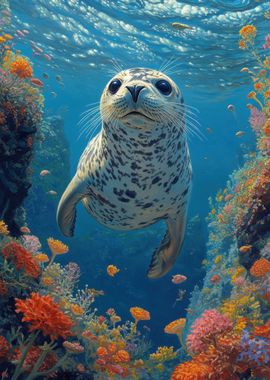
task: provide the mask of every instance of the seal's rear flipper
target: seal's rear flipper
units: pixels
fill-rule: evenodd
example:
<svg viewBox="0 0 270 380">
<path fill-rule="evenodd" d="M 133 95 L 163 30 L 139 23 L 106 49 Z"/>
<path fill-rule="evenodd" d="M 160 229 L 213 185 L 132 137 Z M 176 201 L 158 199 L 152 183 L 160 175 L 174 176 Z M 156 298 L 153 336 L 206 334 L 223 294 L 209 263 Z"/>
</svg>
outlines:
<svg viewBox="0 0 270 380">
<path fill-rule="evenodd" d="M 153 279 L 158 278 L 163 276 L 170 270 L 174 263 L 180 251 L 182 244 L 184 236 L 186 223 L 186 213 L 178 215 L 174 218 L 169 218 L 167 221 L 167 231 L 163 239 L 159 248 L 154 252 L 147 274 L 149 278 Z"/>
<path fill-rule="evenodd" d="M 61 231 L 64 235 L 69 237 L 73 236 L 75 226 L 76 216 L 76 206 L 79 201 L 86 196 L 87 190 L 87 185 L 76 176 L 75 176 L 69 184 L 62 196 L 59 203 L 57 211 L 57 222 L 59 227 Z"/>
</svg>

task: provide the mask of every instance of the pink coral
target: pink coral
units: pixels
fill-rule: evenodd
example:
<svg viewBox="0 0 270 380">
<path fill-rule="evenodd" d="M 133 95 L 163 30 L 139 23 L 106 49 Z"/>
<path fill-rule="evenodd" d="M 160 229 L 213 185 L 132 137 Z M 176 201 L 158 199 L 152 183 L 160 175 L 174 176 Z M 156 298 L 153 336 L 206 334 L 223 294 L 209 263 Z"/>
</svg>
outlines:
<svg viewBox="0 0 270 380">
<path fill-rule="evenodd" d="M 215 342 L 218 337 L 223 336 L 227 333 L 231 331 L 233 326 L 233 322 L 229 318 L 224 315 L 219 313 L 216 309 L 211 309 L 205 311 L 200 318 L 195 321 L 191 328 L 191 333 L 187 337 L 187 345 L 190 352 L 197 354 L 202 352 L 207 349 L 209 345 Z"/>
<path fill-rule="evenodd" d="M 270 34 L 269 34 L 265 36 L 265 44 L 263 46 L 264 49 L 269 49 L 270 47 Z"/>
<path fill-rule="evenodd" d="M 22 237 L 23 245 L 27 250 L 34 254 L 38 252 L 41 247 L 41 244 L 39 240 L 36 236 L 32 235 L 26 235 Z"/>
<path fill-rule="evenodd" d="M 250 109 L 250 113 L 249 122 L 252 128 L 256 134 L 258 134 L 262 132 L 262 128 L 267 120 L 264 114 L 256 107 L 252 106 Z"/>
</svg>

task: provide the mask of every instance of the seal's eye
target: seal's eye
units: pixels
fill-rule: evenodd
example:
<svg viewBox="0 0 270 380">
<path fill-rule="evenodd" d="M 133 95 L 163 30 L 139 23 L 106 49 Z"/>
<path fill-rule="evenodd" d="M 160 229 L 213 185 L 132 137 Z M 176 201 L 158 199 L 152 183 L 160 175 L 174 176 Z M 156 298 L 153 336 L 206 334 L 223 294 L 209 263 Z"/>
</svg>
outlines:
<svg viewBox="0 0 270 380">
<path fill-rule="evenodd" d="M 121 86 L 122 83 L 121 82 L 119 79 L 114 79 L 114 80 L 110 82 L 112 83 L 110 83 L 108 88 L 110 93 L 113 94 L 115 94 Z"/>
<path fill-rule="evenodd" d="M 172 92 L 172 88 L 169 82 L 163 79 L 158 81 L 157 81 L 155 85 L 158 90 L 164 95 L 168 95 Z"/>
</svg>

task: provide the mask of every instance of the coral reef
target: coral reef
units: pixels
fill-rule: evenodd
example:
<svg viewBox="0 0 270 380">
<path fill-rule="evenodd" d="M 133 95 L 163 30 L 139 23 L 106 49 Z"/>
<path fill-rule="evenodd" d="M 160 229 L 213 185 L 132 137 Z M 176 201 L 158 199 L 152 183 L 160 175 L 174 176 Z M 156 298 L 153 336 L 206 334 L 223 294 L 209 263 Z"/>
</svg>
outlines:
<svg viewBox="0 0 270 380">
<path fill-rule="evenodd" d="M 257 151 L 246 154 L 243 166 L 232 174 L 225 189 L 218 192 L 215 199 L 209 199 L 211 210 L 208 217 L 209 238 L 207 256 L 203 261 L 206 273 L 202 289 L 195 288 L 192 295 L 184 334 L 189 360 L 177 366 L 171 376 L 171 380 L 198 379 L 230 380 L 237 379 L 269 379 L 270 351 L 269 316 L 270 260 L 270 236 L 269 231 L 270 199 L 270 123 L 270 93 L 269 88 L 270 58 L 266 55 L 269 48 L 269 36 L 266 36 L 262 53 L 258 53 L 255 45 L 257 30 L 253 25 L 246 25 L 240 31 L 239 47 L 249 52 L 257 59 L 258 67 L 255 72 L 248 70 L 252 77 L 254 89 L 246 97 L 255 103 L 246 105 L 250 112 L 249 123 L 255 134 L 257 145 Z"/>
<path fill-rule="evenodd" d="M 0 42 L 0 217 L 8 226 L 10 233 L 15 236 L 20 235 L 20 224 L 18 220 L 20 209 L 31 185 L 31 170 L 30 165 L 32 160 L 34 139 L 40 122 L 42 118 L 43 102 L 43 98 L 38 89 L 32 86 L 30 79 L 33 73 L 32 67 L 28 59 L 19 55 L 19 52 L 13 53 L 11 49 L 12 36 L 8 34 L 2 34 Z"/>
</svg>

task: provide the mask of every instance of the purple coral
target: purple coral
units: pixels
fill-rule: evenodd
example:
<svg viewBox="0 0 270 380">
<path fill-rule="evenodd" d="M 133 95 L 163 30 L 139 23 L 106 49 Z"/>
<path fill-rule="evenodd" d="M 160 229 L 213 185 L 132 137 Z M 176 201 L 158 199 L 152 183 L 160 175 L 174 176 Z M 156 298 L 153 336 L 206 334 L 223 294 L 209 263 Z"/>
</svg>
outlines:
<svg viewBox="0 0 270 380">
<path fill-rule="evenodd" d="M 65 266 L 64 269 L 65 269 L 66 275 L 69 280 L 73 282 L 77 282 L 79 280 L 80 276 L 80 269 L 79 265 L 73 262 L 71 262 Z"/>
<path fill-rule="evenodd" d="M 241 339 L 241 353 L 238 358 L 238 361 L 249 362 L 255 362 L 258 366 L 262 366 L 270 363 L 270 340 L 262 338 L 256 337 L 251 337 L 249 331 L 245 330 Z"/>
<path fill-rule="evenodd" d="M 191 328 L 191 333 L 187 337 L 187 344 L 189 351 L 195 354 L 201 353 L 203 351 L 210 345 L 208 344 L 214 343 L 217 337 L 224 335 L 232 330 L 233 322 L 227 317 L 214 309 L 210 309 L 205 311 L 200 318 L 196 319 Z"/>
<path fill-rule="evenodd" d="M 264 114 L 256 107 L 252 106 L 250 109 L 250 113 L 249 122 L 252 128 L 256 134 L 258 134 L 262 132 L 262 128 L 267 120 Z"/>
</svg>

